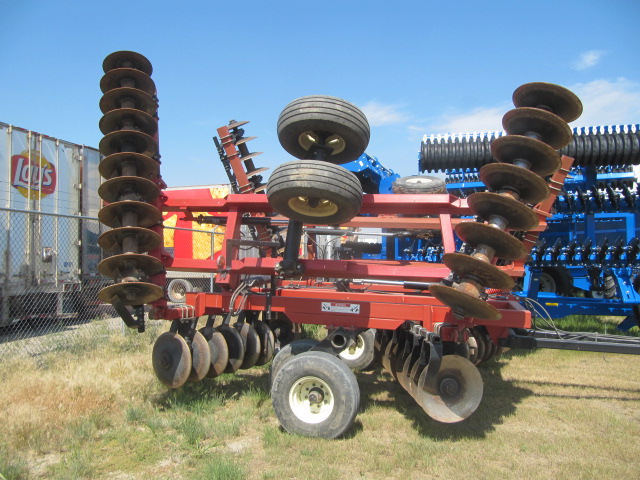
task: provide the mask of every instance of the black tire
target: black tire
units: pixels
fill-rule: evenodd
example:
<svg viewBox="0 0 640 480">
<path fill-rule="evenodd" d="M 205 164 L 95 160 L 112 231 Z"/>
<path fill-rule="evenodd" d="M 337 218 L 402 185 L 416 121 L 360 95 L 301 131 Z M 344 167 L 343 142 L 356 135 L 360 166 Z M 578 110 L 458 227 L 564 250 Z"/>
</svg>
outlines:
<svg viewBox="0 0 640 480">
<path fill-rule="evenodd" d="M 543 269 L 540 275 L 539 286 L 539 292 L 548 292 L 555 293 L 561 296 L 570 296 L 573 286 L 571 274 L 566 269 L 562 268 L 549 267 Z"/>
<path fill-rule="evenodd" d="M 356 344 L 346 349 L 339 354 L 339 358 L 352 370 L 361 371 L 369 369 L 374 362 L 374 346 L 376 330 L 374 329 L 369 329 L 362 332 L 357 335 Z"/>
<path fill-rule="evenodd" d="M 300 159 L 308 158 L 308 152 L 314 143 L 313 139 L 324 138 L 328 139 L 327 146 L 335 145 L 334 152 L 326 156 L 325 160 L 332 163 L 339 164 L 355 160 L 363 153 L 368 145 L 370 136 L 370 129 L 368 121 L 363 112 L 356 106 L 342 99 L 329 96 L 315 95 L 298 98 L 287 105 L 279 116 L 277 128 L 279 141 L 284 149 L 293 156 Z"/>
<path fill-rule="evenodd" d="M 317 339 L 306 338 L 293 341 L 281 349 L 274 357 L 270 367 L 270 383 L 272 383 L 280 368 L 295 356 L 308 351 L 319 343 Z"/>
<path fill-rule="evenodd" d="M 305 223 L 325 225 L 334 225 L 347 222 L 357 215 L 360 209 L 362 201 L 362 188 L 359 180 L 353 173 L 340 166 L 313 160 L 301 160 L 285 163 L 276 168 L 270 177 L 267 187 L 267 197 L 272 208 L 277 212 L 288 218 Z"/>
<path fill-rule="evenodd" d="M 447 192 L 446 184 L 445 180 L 434 176 L 418 175 L 413 176 L 403 177 L 394 181 L 392 185 L 392 190 L 394 194 L 446 194 Z"/>
<path fill-rule="evenodd" d="M 288 361 L 277 373 L 271 389 L 271 397 L 274 410 L 283 428 L 290 433 L 312 437 L 331 439 L 341 436 L 352 426 L 360 404 L 360 391 L 354 374 L 346 365 L 335 356 L 322 352 L 305 352 Z M 310 398 L 312 393 L 321 394 L 318 403 L 311 403 Z"/>
</svg>

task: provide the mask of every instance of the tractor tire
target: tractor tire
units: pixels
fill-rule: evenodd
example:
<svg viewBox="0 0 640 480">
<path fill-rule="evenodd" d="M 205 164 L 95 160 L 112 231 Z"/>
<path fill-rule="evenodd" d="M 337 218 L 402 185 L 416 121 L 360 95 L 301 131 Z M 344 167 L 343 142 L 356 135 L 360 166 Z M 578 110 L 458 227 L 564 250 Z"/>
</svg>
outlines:
<svg viewBox="0 0 640 480">
<path fill-rule="evenodd" d="M 290 219 L 306 223 L 320 225 L 335 225 L 347 222 L 357 215 L 361 206 L 363 193 L 360 182 L 354 174 L 342 167 L 328 163 L 310 160 L 301 160 L 285 163 L 276 168 L 269 179 L 267 187 L 267 195 L 269 203 L 275 211 Z"/>
<path fill-rule="evenodd" d="M 298 98 L 287 105 L 279 116 L 277 127 L 278 137 L 283 148 L 296 158 L 303 159 L 309 158 L 309 151 L 318 140 L 322 140 L 327 146 L 333 147 L 333 151 L 326 156 L 326 161 L 337 164 L 341 164 L 355 160 L 363 153 L 368 145 L 370 136 L 370 129 L 368 121 L 363 112 L 356 106 L 342 99 L 329 96 L 315 95 Z"/>
<path fill-rule="evenodd" d="M 305 352 L 288 361 L 278 372 L 274 379 L 271 391 L 271 397 L 274 410 L 283 428 L 290 433 L 312 437 L 331 439 L 341 436 L 353 425 L 360 403 L 360 391 L 354 374 L 343 362 L 333 355 L 322 352 Z"/>
</svg>

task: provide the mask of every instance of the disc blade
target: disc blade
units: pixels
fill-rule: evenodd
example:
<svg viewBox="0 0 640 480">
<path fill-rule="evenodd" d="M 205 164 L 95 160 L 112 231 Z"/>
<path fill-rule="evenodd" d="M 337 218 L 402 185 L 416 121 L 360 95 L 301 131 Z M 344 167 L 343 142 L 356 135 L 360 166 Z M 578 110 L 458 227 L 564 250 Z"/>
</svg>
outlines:
<svg viewBox="0 0 640 480">
<path fill-rule="evenodd" d="M 129 68 L 134 68 L 143 72 L 147 75 L 152 75 L 152 66 L 150 62 L 146 57 L 139 53 L 131 51 L 117 51 L 107 55 L 103 61 L 103 71 L 108 72 L 114 69 L 126 66 Z"/>
<path fill-rule="evenodd" d="M 149 304 L 164 297 L 164 290 L 159 286 L 154 284 L 143 282 L 125 282 L 111 285 L 104 288 L 98 293 L 98 297 L 102 302 L 111 304 L 116 296 L 126 305 L 131 306 Z"/>
<path fill-rule="evenodd" d="M 516 107 L 530 107 L 548 109 L 565 121 L 569 123 L 579 118 L 582 113 L 583 107 L 581 101 L 574 93 L 567 89 L 558 85 L 544 82 L 533 82 L 522 85 L 513 92 L 513 102 Z"/>
<path fill-rule="evenodd" d="M 453 288 L 445 285 L 436 284 L 429 287 L 429 291 L 440 301 L 451 308 L 454 314 L 460 315 L 464 317 L 472 317 L 480 319 L 493 320 L 498 320 L 503 317 L 499 310 L 488 303 L 480 299 L 472 297 Z"/>
<path fill-rule="evenodd" d="M 196 382 L 200 381 L 206 377 L 211 365 L 211 355 L 209 345 L 207 341 L 200 331 L 196 331 L 191 343 L 191 349 L 192 367 L 188 379 L 189 382 Z"/>
<path fill-rule="evenodd" d="M 107 180 L 102 183 L 98 189 L 98 195 L 105 201 L 110 203 L 122 200 L 132 200 L 146 202 L 151 202 L 155 200 L 160 193 L 160 187 L 154 182 L 146 178 L 135 176 L 121 176 Z"/>
<path fill-rule="evenodd" d="M 461 222 L 455 227 L 455 231 L 459 238 L 466 243 L 474 247 L 481 245 L 487 245 L 495 250 L 495 257 L 503 259 L 510 260 L 524 258 L 527 253 L 526 249 L 521 241 L 509 233 L 486 224 L 475 222 Z"/>
<path fill-rule="evenodd" d="M 178 334 L 173 332 L 166 332 L 159 336 L 154 345 L 152 353 L 152 362 L 154 371 L 158 379 L 165 385 L 171 388 L 177 388 L 183 385 L 189 377 L 192 367 L 191 354 L 184 338 Z"/>
<path fill-rule="evenodd" d="M 425 368 L 421 374 L 415 398 L 418 403 L 431 418 L 441 423 L 457 423 L 469 417 L 477 408 L 482 400 L 483 392 L 483 384 L 481 376 L 476 367 L 467 359 L 454 355 L 447 355 L 442 358 L 442 362 L 436 378 L 437 392 L 431 393 L 425 390 L 426 375 L 429 370 Z"/>
<path fill-rule="evenodd" d="M 450 270 L 454 272 L 462 278 L 469 276 L 473 277 L 485 287 L 511 290 L 515 285 L 515 281 L 507 274 L 494 265 L 462 253 L 448 253 L 443 256 L 443 262 Z"/>
<path fill-rule="evenodd" d="M 485 165 L 481 168 L 479 178 L 489 189 L 497 192 L 504 189 L 509 189 L 514 190 L 519 194 L 519 201 L 530 204 L 536 204 L 549 197 L 550 191 L 546 181 L 541 177 L 535 173 L 522 167 L 504 163 L 493 163 Z"/>
<path fill-rule="evenodd" d="M 224 324 L 217 327 L 217 329 L 223 336 L 228 348 L 228 361 L 224 371 L 226 373 L 235 373 L 241 366 L 244 358 L 245 350 L 244 343 L 238 331 L 234 328 Z"/>
</svg>

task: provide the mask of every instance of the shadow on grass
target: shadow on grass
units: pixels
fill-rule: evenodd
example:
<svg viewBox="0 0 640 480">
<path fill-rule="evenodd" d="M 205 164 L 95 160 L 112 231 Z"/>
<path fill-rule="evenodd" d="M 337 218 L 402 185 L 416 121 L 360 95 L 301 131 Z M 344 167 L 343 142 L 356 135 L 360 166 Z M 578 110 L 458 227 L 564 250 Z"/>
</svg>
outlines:
<svg viewBox="0 0 640 480">
<path fill-rule="evenodd" d="M 213 379 L 206 378 L 199 383 L 187 383 L 178 389 L 168 390 L 155 397 L 154 401 L 160 408 L 168 410 L 178 408 L 193 411 L 200 409 L 204 403 L 216 405 L 223 405 L 231 400 L 236 400 L 244 396 L 250 395 L 257 398 L 257 406 L 261 407 L 269 398 L 269 376 L 268 371 L 251 370 L 251 374 L 241 370 L 235 374 L 225 374 Z"/>
<path fill-rule="evenodd" d="M 525 398 L 533 394 L 531 390 L 517 386 L 513 383 L 502 378 L 501 369 L 505 360 L 493 359 L 479 368 L 484 382 L 484 394 L 482 402 L 474 414 L 464 421 L 454 424 L 443 424 L 431 419 L 405 390 L 387 373 L 381 374 L 380 369 L 356 373 L 361 393 L 361 401 L 360 412 L 365 412 L 373 406 L 381 406 L 396 409 L 412 421 L 413 426 L 421 435 L 436 439 L 459 440 L 473 438 L 483 438 L 497 426 L 502 423 L 504 418 L 515 413 L 518 404 Z M 256 399 L 258 408 L 270 400 L 269 374 L 267 370 L 252 370 L 229 374 L 213 379 L 206 379 L 198 383 L 188 383 L 179 389 L 166 391 L 156 397 L 155 402 L 161 409 L 171 410 L 176 409 L 196 411 L 218 405 L 222 406 L 228 402 L 249 395 Z M 362 424 L 356 419 L 353 426 L 343 438 L 352 438 L 363 430 Z M 379 400 L 380 392 L 388 392 L 384 400 Z"/>
<path fill-rule="evenodd" d="M 512 382 L 502 378 L 501 369 L 505 362 L 498 359 L 493 359 L 478 368 L 484 381 L 484 392 L 482 401 L 479 407 L 470 417 L 459 423 L 446 424 L 438 422 L 430 418 L 427 414 L 389 373 L 380 374 L 380 370 L 358 374 L 358 378 L 361 389 L 361 411 L 365 412 L 369 408 L 373 406 L 387 406 L 391 408 L 395 408 L 412 421 L 413 426 L 421 435 L 435 439 L 449 440 L 477 439 L 486 437 L 488 433 L 494 431 L 496 426 L 502 423 L 505 418 L 515 413 L 518 405 L 525 398 L 533 394 L 532 390 L 517 386 Z M 376 398 L 381 391 L 389 392 L 387 398 L 383 400 Z"/>
</svg>

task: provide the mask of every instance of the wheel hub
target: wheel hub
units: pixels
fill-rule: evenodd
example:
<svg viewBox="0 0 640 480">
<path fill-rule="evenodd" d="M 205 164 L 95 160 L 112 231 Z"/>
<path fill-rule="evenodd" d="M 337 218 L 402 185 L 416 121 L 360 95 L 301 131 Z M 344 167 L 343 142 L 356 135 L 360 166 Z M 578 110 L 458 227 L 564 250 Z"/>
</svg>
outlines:
<svg viewBox="0 0 640 480">
<path fill-rule="evenodd" d="M 338 212 L 338 206 L 329 200 L 313 197 L 308 197 L 298 196 L 289 200 L 289 207 L 294 211 L 299 214 L 322 218 L 323 217 L 327 217 L 333 215 Z"/>
<path fill-rule="evenodd" d="M 449 376 L 442 379 L 439 386 L 439 389 L 442 395 L 446 397 L 453 397 L 458 394 L 459 390 L 460 390 L 460 386 L 459 382 L 454 378 Z"/>
<path fill-rule="evenodd" d="M 308 376 L 300 379 L 292 386 L 289 395 L 289 402 L 292 412 L 301 420 L 307 423 L 315 424 L 323 421 L 330 417 L 334 407 L 334 398 L 333 393 L 329 386 L 320 378 L 313 376 Z"/>
</svg>

